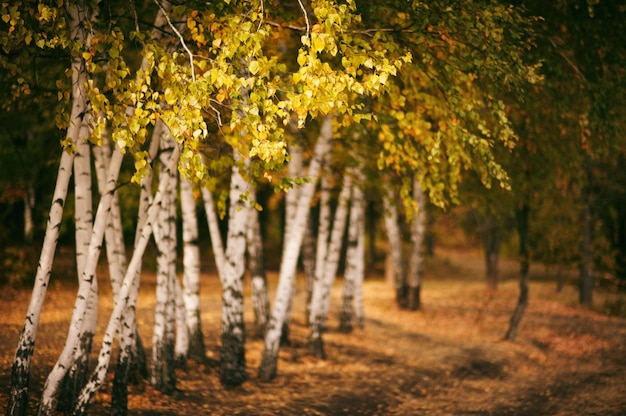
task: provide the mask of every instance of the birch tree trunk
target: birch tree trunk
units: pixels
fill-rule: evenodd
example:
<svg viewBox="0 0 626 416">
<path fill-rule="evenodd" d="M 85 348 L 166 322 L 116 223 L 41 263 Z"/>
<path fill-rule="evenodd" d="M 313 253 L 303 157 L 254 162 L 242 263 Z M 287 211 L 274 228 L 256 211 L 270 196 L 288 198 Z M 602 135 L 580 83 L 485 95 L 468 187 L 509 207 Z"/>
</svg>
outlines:
<svg viewBox="0 0 626 416">
<path fill-rule="evenodd" d="M 493 293 L 497 290 L 498 282 L 498 271 L 499 253 L 501 241 L 500 230 L 500 226 L 498 218 L 493 215 L 488 215 L 483 219 L 482 230 L 482 239 L 485 252 L 486 272 L 487 283 L 489 291 Z"/>
<path fill-rule="evenodd" d="M 219 228 L 219 223 L 215 205 L 211 192 L 207 189 L 203 187 L 201 191 L 203 196 L 205 212 L 207 216 L 207 220 L 213 252 L 215 257 L 216 267 L 220 280 L 223 285 L 225 261 L 225 256 L 221 234 Z"/>
<path fill-rule="evenodd" d="M 301 188 L 293 186 L 285 195 L 285 240 L 289 240 L 289 236 L 294 224 L 298 201 L 301 193 Z M 288 174 L 292 179 L 302 174 L 303 162 L 303 155 L 300 146 L 290 145 L 288 149 L 292 157 L 288 165 Z M 293 291 L 289 297 L 285 315 L 282 326 L 280 342 L 281 345 L 290 345 L 290 331 L 289 331 L 292 314 L 292 305 Z M 295 282 L 297 270 L 297 266 L 294 270 L 294 275 L 291 279 Z M 286 248 L 283 244 L 283 257 Z M 295 283 L 292 289 L 295 292 Z"/>
<path fill-rule="evenodd" d="M 324 349 L 322 335 L 324 322 L 328 312 L 332 287 L 338 268 L 349 208 L 348 205 L 352 189 L 352 177 L 349 175 L 345 175 L 343 187 L 338 198 L 338 205 L 336 209 L 328 249 L 324 263 L 322 278 L 316 280 L 313 289 L 309 322 L 310 334 L 309 343 L 311 354 L 317 358 L 325 359 L 326 355 Z"/>
<path fill-rule="evenodd" d="M 250 203 L 248 210 L 247 244 L 248 250 L 248 262 L 251 280 L 252 298 L 255 316 L 256 337 L 264 337 L 269 317 L 269 297 L 267 287 L 267 281 L 263 259 L 263 244 L 259 219 L 259 212 L 254 205 L 256 201 L 256 193 L 254 189 L 250 189 L 249 199 Z M 247 184 L 251 187 L 253 185 Z"/>
<path fill-rule="evenodd" d="M 39 259 L 33 290 L 27 311 L 25 320 L 16 351 L 11 373 L 11 382 L 8 405 L 6 415 L 11 416 L 26 415 L 27 407 L 30 372 L 30 365 L 32 360 L 41 311 L 49 283 L 51 270 L 62 220 L 63 210 L 68 190 L 72 169 L 74 154 L 63 151 L 61 157 L 54 191 L 42 248 Z M 72 116 L 71 120 L 75 120 L 77 116 L 76 95 L 74 95 L 74 104 L 72 108 Z"/>
<path fill-rule="evenodd" d="M 517 304 L 510 320 L 510 324 L 505 336 L 505 340 L 514 340 L 516 336 L 518 328 L 529 300 L 529 274 L 530 262 L 528 238 L 529 230 L 529 218 L 530 208 L 526 203 L 517 212 L 518 233 L 519 237 L 520 271 L 520 292 Z"/>
<path fill-rule="evenodd" d="M 234 149 L 234 163 L 231 179 L 227 245 L 226 245 L 222 294 L 222 326 L 220 364 L 220 380 L 223 385 L 230 386 L 236 386 L 241 384 L 247 379 L 245 355 L 245 327 L 243 319 L 243 281 L 245 269 L 246 232 L 248 212 L 243 197 L 247 184 L 240 171 L 241 156 L 238 151 Z M 244 167 L 248 166 L 249 160 L 245 161 Z"/>
<path fill-rule="evenodd" d="M 353 329 L 353 323 L 355 316 L 355 307 L 354 303 L 356 299 L 363 299 L 357 293 L 361 292 L 365 264 L 364 260 L 365 206 L 361 184 L 353 186 L 350 207 L 346 259 L 346 269 L 344 277 L 343 297 L 339 317 L 339 329 L 343 332 L 350 333 Z M 363 316 L 362 311 L 356 314 L 358 320 L 358 324 L 362 327 L 363 321 Z M 362 308 L 362 305 L 358 305 L 357 309 Z"/>
<path fill-rule="evenodd" d="M 283 253 L 276 296 L 265 340 L 264 350 L 259 371 L 259 377 L 261 381 L 270 381 L 276 376 L 278 355 L 282 326 L 293 289 L 298 258 L 306 227 L 310 210 L 310 205 L 315 189 L 317 180 L 321 167 L 321 161 L 330 148 L 330 141 L 332 137 L 332 116 L 327 116 L 323 119 L 319 138 L 315 147 L 312 159 L 309 167 L 308 174 L 310 181 L 303 186 L 297 208 L 293 226 L 285 242 Z"/>
<path fill-rule="evenodd" d="M 420 309 L 421 305 L 420 290 L 421 292 L 421 282 L 423 273 L 424 251 L 424 243 L 426 219 L 426 202 L 424 193 L 418 179 L 414 177 L 413 182 L 413 197 L 416 207 L 416 211 L 413 216 L 411 226 L 411 243 L 412 243 L 408 277 L 408 308 L 413 311 Z"/>
<path fill-rule="evenodd" d="M 77 275 L 80 279 L 83 273 L 85 264 L 88 254 L 90 237 L 92 233 L 93 221 L 92 203 L 91 154 L 90 144 L 87 140 L 89 133 L 88 124 L 84 114 L 79 131 L 79 137 L 76 144 L 76 154 L 74 159 L 75 241 Z M 98 304 L 97 277 L 89 283 L 91 287 L 82 329 L 72 366 L 67 372 L 63 380 L 59 397 L 58 409 L 63 412 L 68 412 L 73 405 L 76 396 L 84 385 L 88 371 L 89 359 L 97 323 L 97 308 Z M 85 283 L 79 280 L 79 285 Z"/>
<path fill-rule="evenodd" d="M 100 350 L 96 367 L 90 377 L 88 382 L 80 393 L 77 403 L 73 411 L 73 415 L 85 415 L 88 405 L 105 378 L 109 363 L 114 339 L 120 325 L 122 314 L 129 308 L 136 308 L 137 294 L 135 289 L 141 262 L 159 212 L 163 209 L 162 204 L 163 195 L 169 191 L 170 183 L 168 179 L 171 175 L 166 175 L 163 181 L 159 182 L 159 188 L 145 216 L 141 230 L 137 237 L 134 251 L 123 281 L 105 332 Z M 179 157 L 179 148 L 175 145 L 167 169 L 175 172 Z"/>
<path fill-rule="evenodd" d="M 384 221 L 388 239 L 389 247 L 394 275 L 394 283 L 396 291 L 396 301 L 399 307 L 406 307 L 407 299 L 407 287 L 405 279 L 405 271 L 402 240 L 402 233 L 399 227 L 399 218 L 394 187 L 385 187 L 387 192 L 383 195 L 384 217 Z"/>
<path fill-rule="evenodd" d="M 167 131 L 161 139 L 161 157 L 162 167 L 159 173 L 159 181 L 171 184 L 162 197 L 162 207 L 158 215 L 158 219 L 153 233 L 157 248 L 156 298 L 154 328 L 152 342 L 152 358 L 151 385 L 156 389 L 166 394 L 172 393 L 176 388 L 175 367 L 175 340 L 176 318 L 175 310 L 176 304 L 175 288 L 176 234 L 175 210 L 173 215 L 173 206 L 176 200 L 175 196 L 177 176 L 176 171 L 166 169 L 166 155 L 171 146 L 176 147 L 176 145 Z"/>
<path fill-rule="evenodd" d="M 311 324 L 311 314 L 313 299 L 314 288 L 323 280 L 325 265 L 327 257 L 330 234 L 331 222 L 331 213 L 330 202 L 331 196 L 330 181 L 327 172 L 322 172 L 320 180 L 319 203 L 319 217 L 318 224 L 315 265 L 315 270 L 310 292 L 307 301 L 307 324 Z"/>
<path fill-rule="evenodd" d="M 195 200 L 191 183 L 186 179 L 181 178 L 180 193 L 183 230 L 183 297 L 186 310 L 186 317 L 189 336 L 189 357 L 201 362 L 205 357 L 205 349 L 203 335 L 201 327 L 200 300 L 200 251 L 198 241 L 198 224 Z"/>
<path fill-rule="evenodd" d="M 116 150 L 111 161 L 107 181 L 107 191 L 100 200 L 94 222 L 94 226 L 90 241 L 88 255 L 80 281 L 76 300 L 65 345 L 59 358 L 49 375 L 45 383 L 39 410 L 40 415 L 52 414 L 54 399 L 58 393 L 61 382 L 67 371 L 71 366 L 76 353 L 83 330 L 84 321 L 91 291 L 95 280 L 95 272 L 100 253 L 102 242 L 113 197 L 117 185 L 117 181 L 123 157 L 120 151 Z"/>
</svg>

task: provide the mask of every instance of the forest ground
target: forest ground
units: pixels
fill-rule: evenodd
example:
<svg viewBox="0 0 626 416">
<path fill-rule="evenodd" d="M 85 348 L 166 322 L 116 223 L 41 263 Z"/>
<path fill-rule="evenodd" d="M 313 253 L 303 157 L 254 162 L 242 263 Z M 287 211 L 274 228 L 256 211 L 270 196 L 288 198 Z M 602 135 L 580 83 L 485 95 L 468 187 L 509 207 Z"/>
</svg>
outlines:
<svg viewBox="0 0 626 416">
<path fill-rule="evenodd" d="M 423 310 L 416 312 L 399 310 L 394 304 L 394 291 L 384 279 L 382 270 L 371 269 L 364 284 L 366 326 L 347 335 L 337 331 L 337 310 L 342 281 L 336 281 L 333 304 L 324 338 L 328 359 L 324 361 L 309 357 L 303 314 L 304 281 L 298 282 L 291 333 L 291 346 L 281 348 L 277 378 L 269 383 L 261 383 L 256 376 L 263 345 L 262 341 L 250 336 L 247 345 L 248 381 L 238 388 L 226 389 L 220 386 L 218 374 L 220 311 L 220 292 L 218 278 L 210 271 L 202 274 L 202 321 L 208 355 L 203 363 L 190 362 L 186 369 L 177 370 L 177 390 L 171 397 L 155 391 L 144 381 L 130 388 L 129 407 L 131 415 L 434 415 L 626 415 L 626 320 L 600 313 L 605 305 L 622 298 L 601 287 L 596 293 L 596 307 L 592 310 L 577 306 L 575 281 L 570 275 L 562 292 L 558 293 L 549 272 L 538 266 L 531 271 L 530 302 L 514 343 L 502 340 L 517 298 L 517 265 L 512 261 L 501 261 L 501 285 L 493 297 L 486 292 L 481 253 L 465 250 L 438 250 L 435 256 L 427 261 L 423 291 Z M 38 335 L 31 379 L 31 410 L 33 414 L 46 376 L 62 348 L 75 295 L 75 285 L 66 280 L 53 282 L 48 292 Z M 30 296 L 30 289 L 3 287 L 0 292 L 0 409 L 6 409 L 11 363 Z M 150 347 L 154 299 L 154 274 L 144 273 L 138 315 L 143 342 Z M 101 280 L 100 328 L 104 327 L 112 306 L 110 291 L 106 282 Z M 108 383 L 96 397 L 90 414 L 107 414 L 110 400 L 110 376 Z M 269 273 L 271 289 L 276 287 L 276 273 Z M 247 301 L 246 318 L 249 323 L 253 314 Z M 72 266 L 57 261 L 56 268 Z M 95 342 L 99 349 L 100 335 Z"/>
</svg>

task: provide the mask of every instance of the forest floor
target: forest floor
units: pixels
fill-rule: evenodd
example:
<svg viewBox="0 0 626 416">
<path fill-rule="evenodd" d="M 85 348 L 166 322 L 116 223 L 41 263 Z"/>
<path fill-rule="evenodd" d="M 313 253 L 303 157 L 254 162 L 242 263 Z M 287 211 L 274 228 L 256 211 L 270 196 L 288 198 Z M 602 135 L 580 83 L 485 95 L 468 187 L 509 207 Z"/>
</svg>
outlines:
<svg viewBox="0 0 626 416">
<path fill-rule="evenodd" d="M 261 383 L 257 376 L 263 345 L 261 340 L 249 338 L 246 352 L 249 380 L 239 387 L 227 389 L 220 386 L 218 373 L 220 310 L 219 282 L 213 273 L 203 273 L 202 320 L 207 353 L 203 363 L 190 362 L 186 369 L 177 370 L 177 391 L 169 396 L 154 390 L 144 381 L 130 388 L 129 411 L 131 415 L 559 415 L 626 415 L 626 320 L 601 313 L 605 305 L 620 299 L 614 292 L 600 288 L 596 293 L 596 309 L 586 309 L 577 305 L 576 287 L 571 277 L 561 293 L 556 293 L 556 284 L 542 268 L 532 269 L 529 304 L 514 342 L 502 340 L 517 298 L 517 265 L 511 261 L 501 261 L 501 285 L 495 295 L 489 296 L 483 277 L 482 258 L 478 252 L 441 250 L 427 262 L 422 294 L 423 310 L 416 312 L 400 310 L 395 306 L 394 291 L 385 280 L 381 270 L 371 269 L 364 284 L 365 326 L 348 334 L 337 332 L 337 308 L 342 281 L 336 281 L 333 305 L 324 337 L 328 360 L 317 360 L 308 355 L 307 334 L 303 316 L 304 282 L 298 282 L 291 332 L 291 345 L 280 349 L 277 378 L 269 383 Z M 67 281 L 55 281 L 49 289 L 38 334 L 31 380 L 30 406 L 33 413 L 46 376 L 62 348 L 75 295 L 75 286 Z M 0 410 L 7 407 L 11 363 L 30 296 L 30 290 L 5 287 L 0 289 Z M 150 347 L 154 299 L 154 275 L 145 272 L 138 307 L 140 330 L 145 346 Z M 98 394 L 91 408 L 91 415 L 107 414 L 109 410 L 111 375 L 107 384 Z M 109 286 L 103 280 L 100 325 L 104 327 L 112 305 Z M 276 286 L 276 273 L 270 273 L 271 290 Z M 249 322 L 252 316 L 248 301 L 246 317 Z"/>
</svg>

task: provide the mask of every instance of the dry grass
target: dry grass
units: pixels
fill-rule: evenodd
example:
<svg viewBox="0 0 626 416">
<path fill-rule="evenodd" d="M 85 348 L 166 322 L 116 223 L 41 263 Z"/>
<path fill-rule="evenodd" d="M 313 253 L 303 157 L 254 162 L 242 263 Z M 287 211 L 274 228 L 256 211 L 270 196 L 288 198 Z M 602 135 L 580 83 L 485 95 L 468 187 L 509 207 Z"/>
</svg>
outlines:
<svg viewBox="0 0 626 416">
<path fill-rule="evenodd" d="M 178 370 L 178 391 L 169 397 L 154 391 L 145 383 L 132 387 L 129 400 L 130 414 L 145 415 L 213 414 L 286 415 L 398 415 L 421 414 L 471 415 L 613 415 L 626 414 L 626 392 L 623 387 L 626 370 L 626 320 L 608 317 L 576 306 L 576 288 L 569 285 L 562 294 L 555 293 L 555 285 L 542 269 L 534 273 L 531 285 L 531 300 L 515 343 L 502 341 L 517 295 L 516 264 L 503 261 L 501 272 L 503 280 L 497 293 L 491 297 L 485 290 L 482 259 L 476 252 L 442 251 L 428 262 L 423 292 L 423 310 L 416 312 L 397 310 L 392 289 L 379 275 L 368 276 L 364 288 L 366 321 L 365 328 L 346 335 L 336 331 L 337 300 L 341 292 L 341 280 L 336 284 L 328 331 L 325 335 L 327 361 L 315 360 L 308 355 L 307 332 L 303 318 L 303 282 L 298 283 L 291 336 L 292 346 L 281 348 L 278 377 L 270 383 L 260 383 L 256 376 L 262 349 L 262 340 L 249 340 L 247 347 L 249 381 L 239 388 L 225 389 L 219 385 L 217 370 L 220 309 L 220 289 L 216 276 L 203 274 L 202 311 L 207 357 L 204 363 L 190 363 L 188 370 Z M 76 288 L 69 284 L 55 284 L 49 291 L 39 332 L 31 387 L 33 412 L 45 377 L 60 351 L 66 333 Z M 6 407 L 11 361 L 30 295 L 28 291 L 3 288 L 0 294 L 0 387 L 0 406 Z M 138 313 L 144 343 L 149 345 L 154 299 L 154 275 L 144 274 Z M 97 395 L 92 414 L 107 414 L 110 397 L 110 383 Z M 105 325 L 111 307 L 110 292 L 102 281 L 101 326 Z M 602 304 L 604 293 L 598 293 L 597 304 Z M 269 278 L 274 288 L 276 277 L 273 273 Z M 253 316 L 247 304 L 247 317 Z"/>
</svg>

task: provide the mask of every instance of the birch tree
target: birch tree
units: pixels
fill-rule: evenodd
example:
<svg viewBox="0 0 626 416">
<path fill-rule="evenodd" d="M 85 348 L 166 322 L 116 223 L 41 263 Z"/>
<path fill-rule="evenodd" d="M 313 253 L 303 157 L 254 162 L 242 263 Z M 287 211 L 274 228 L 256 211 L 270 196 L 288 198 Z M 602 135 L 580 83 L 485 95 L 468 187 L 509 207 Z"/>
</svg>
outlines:
<svg viewBox="0 0 626 416">
<path fill-rule="evenodd" d="M 358 181 L 353 185 L 350 203 L 349 222 L 348 228 L 346 258 L 346 269 L 344 275 L 344 280 L 342 300 L 339 315 L 339 329 L 343 332 L 351 332 L 353 329 L 353 322 L 356 320 L 358 326 L 363 328 L 364 324 L 364 319 L 362 299 L 362 288 L 365 264 L 364 253 L 365 219 L 365 202 L 362 189 L 363 185 L 363 176 L 356 167 L 354 174 Z"/>
<path fill-rule="evenodd" d="M 191 182 L 185 178 L 181 178 L 180 192 L 182 223 L 183 221 L 183 288 L 184 303 L 186 310 L 186 318 L 189 334 L 190 345 L 189 352 L 190 357 L 199 361 L 203 360 L 205 356 L 205 349 L 203 335 L 201 327 L 200 302 L 200 251 L 198 241 L 198 224 L 195 200 Z"/>
<path fill-rule="evenodd" d="M 21 415 L 26 413 L 27 406 L 30 369 L 41 311 L 49 282 L 53 258 L 57 243 L 64 205 L 68 190 L 74 156 L 74 151 L 65 149 L 62 154 L 44 240 L 41 252 L 33 291 L 26 315 L 24 326 L 21 333 L 12 369 L 11 382 L 11 391 L 7 413 L 13 415 Z M 86 94 L 84 88 L 87 77 L 82 57 L 78 56 L 72 58 L 71 64 L 72 70 L 72 108 L 70 116 L 70 126 L 65 134 L 68 145 L 79 137 L 80 128 L 82 124 L 81 115 L 86 111 Z M 70 9 L 69 32 L 80 40 L 85 41 L 87 36 L 75 9 Z"/>
</svg>

